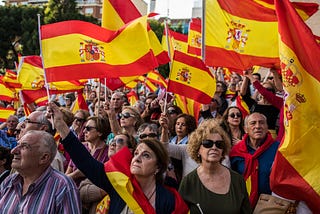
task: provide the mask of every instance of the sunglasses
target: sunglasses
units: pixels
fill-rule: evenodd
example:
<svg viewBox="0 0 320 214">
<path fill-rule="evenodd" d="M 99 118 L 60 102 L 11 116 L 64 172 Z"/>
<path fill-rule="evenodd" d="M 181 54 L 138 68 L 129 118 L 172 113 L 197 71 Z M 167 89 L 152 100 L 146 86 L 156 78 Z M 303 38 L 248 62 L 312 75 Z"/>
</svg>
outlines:
<svg viewBox="0 0 320 214">
<path fill-rule="evenodd" d="M 235 113 L 232 113 L 228 116 L 232 118 L 237 118 L 235 117 L 240 118 L 241 116 L 241 114 L 240 113 L 236 113 L 235 115 Z"/>
<path fill-rule="evenodd" d="M 131 117 L 135 117 L 135 115 L 131 114 L 128 112 L 124 113 L 121 113 L 119 114 L 120 118 L 123 118 L 127 119 Z"/>
<path fill-rule="evenodd" d="M 81 118 L 75 117 L 75 120 L 78 122 L 85 122 L 85 119 Z"/>
<path fill-rule="evenodd" d="M 110 143 L 110 145 L 123 145 L 125 142 L 125 140 L 121 138 L 116 138 L 118 139 L 113 139 Z"/>
<path fill-rule="evenodd" d="M 177 114 L 177 111 L 173 110 L 168 110 L 168 114 Z"/>
<path fill-rule="evenodd" d="M 96 127 L 89 126 L 85 126 L 84 129 L 85 130 L 89 132 L 94 129 L 96 129 Z"/>
<path fill-rule="evenodd" d="M 158 136 L 156 133 L 151 133 L 149 134 L 143 134 L 139 135 L 140 140 L 141 139 L 144 139 L 148 137 L 150 138 L 154 138 Z"/>
<path fill-rule="evenodd" d="M 203 147 L 208 148 L 212 148 L 213 144 L 214 145 L 219 149 L 224 149 L 224 141 L 222 140 L 215 141 L 209 140 L 204 140 L 202 143 Z"/>
<path fill-rule="evenodd" d="M 273 80 L 273 77 L 269 77 L 266 79 L 270 80 Z"/>
</svg>

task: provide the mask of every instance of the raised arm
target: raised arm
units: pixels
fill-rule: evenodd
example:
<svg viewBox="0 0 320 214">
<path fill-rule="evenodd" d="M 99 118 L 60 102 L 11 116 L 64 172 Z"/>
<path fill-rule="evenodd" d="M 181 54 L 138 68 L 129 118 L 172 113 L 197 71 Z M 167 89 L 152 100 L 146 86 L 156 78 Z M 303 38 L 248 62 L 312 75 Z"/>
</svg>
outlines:
<svg viewBox="0 0 320 214">
<path fill-rule="evenodd" d="M 66 123 L 64 122 L 62 114 L 58 107 L 53 103 L 49 103 L 49 106 L 53 112 L 54 127 L 56 128 L 59 133 L 61 137 L 61 142 L 66 150 L 69 154 L 72 160 L 79 170 L 84 173 L 86 177 L 90 179 L 93 183 L 104 190 L 108 191 L 108 187 L 107 183 L 109 183 L 104 170 L 104 164 L 94 159 L 82 143 L 78 139 L 70 130 Z"/>
</svg>

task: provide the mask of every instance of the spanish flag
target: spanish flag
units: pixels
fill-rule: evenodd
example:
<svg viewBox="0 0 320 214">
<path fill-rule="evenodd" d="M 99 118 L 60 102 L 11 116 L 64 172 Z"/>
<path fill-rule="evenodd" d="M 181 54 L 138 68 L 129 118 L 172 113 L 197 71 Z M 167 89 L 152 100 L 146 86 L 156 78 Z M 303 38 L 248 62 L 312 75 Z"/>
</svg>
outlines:
<svg viewBox="0 0 320 214">
<path fill-rule="evenodd" d="M 15 113 L 15 109 L 11 108 L 4 108 L 0 107 L 0 122 L 6 122 L 6 121 L 10 115 L 14 115 Z"/>
<path fill-rule="evenodd" d="M 83 110 L 87 110 L 87 111 L 89 110 L 86 101 L 82 92 L 82 90 L 78 90 L 80 91 L 77 91 L 77 97 L 75 101 L 73 103 L 70 110 L 75 114 L 76 112 L 77 111 L 81 109 Z"/>
<path fill-rule="evenodd" d="M 128 23 L 142 16 L 131 0 L 104 0 L 102 10 L 102 22 L 101 26 L 104 28 L 115 31 L 119 29 Z M 156 57 L 158 64 L 167 64 L 170 60 L 167 54 L 162 48 L 161 44 L 156 35 L 148 25 L 148 35 L 151 47 Z"/>
<path fill-rule="evenodd" d="M 5 101 L 11 102 L 12 101 L 17 101 L 18 99 L 17 100 L 17 95 L 15 89 L 11 88 L 2 81 L 2 78 L 0 78 L 0 100 Z"/>
<path fill-rule="evenodd" d="M 208 0 L 205 4 L 205 26 L 204 35 L 205 55 L 204 57 L 206 65 L 214 67 L 226 67 L 238 70 L 244 70 L 256 65 L 267 67 L 279 67 L 278 39 L 277 34 L 278 30 L 277 21 L 275 10 L 267 8 L 251 0 Z"/>
<path fill-rule="evenodd" d="M 141 17 L 126 25 L 116 32 L 108 30 L 87 22 L 79 21 L 68 21 L 45 25 L 41 27 L 41 32 L 43 60 L 47 79 L 47 82 L 53 82 L 71 80 L 109 77 L 113 78 L 129 76 L 141 75 L 157 67 L 155 59 L 149 43 L 149 38 L 147 32 L 147 17 Z"/>
<path fill-rule="evenodd" d="M 167 30 L 165 29 L 164 30 L 161 44 L 162 44 L 163 49 L 168 52 L 168 44 L 169 42 L 171 56 L 172 58 L 174 50 L 181 51 L 179 52 L 187 53 L 188 47 L 188 35 L 185 35 L 174 31 L 169 29 L 167 25 Z M 168 36 L 166 32 L 167 31 L 168 31 Z M 166 40 L 168 39 L 169 41 Z"/>
<path fill-rule="evenodd" d="M 158 84 L 156 85 L 160 86 L 164 88 L 167 88 L 167 82 L 161 74 L 157 71 L 151 71 L 147 73 L 146 79 L 153 83 Z"/>
<path fill-rule="evenodd" d="M 197 123 L 199 119 L 199 115 L 201 108 L 201 103 L 198 102 L 194 100 L 178 94 L 176 94 L 174 95 L 175 99 L 176 100 L 174 100 L 176 104 L 182 111 L 182 112 L 193 116 L 196 120 Z"/>
<path fill-rule="evenodd" d="M 16 72 L 12 70 L 6 69 L 6 71 L 4 75 L 1 79 L 2 79 L 2 80 L 8 87 L 16 90 L 20 90 L 21 89 L 21 85 L 18 81 L 17 77 L 17 73 Z"/>
<path fill-rule="evenodd" d="M 203 104 L 210 104 L 211 100 L 214 95 L 216 88 L 216 80 L 201 59 L 183 53 L 175 50 L 171 71 L 169 76 L 168 91 L 185 96 Z"/>
<path fill-rule="evenodd" d="M 292 200 L 305 201 L 309 208 L 315 213 L 319 213 L 320 195 L 320 157 L 317 152 L 320 150 L 320 133 L 319 129 L 320 125 L 320 106 L 317 104 L 320 97 L 320 72 L 319 74 L 320 63 L 319 59 L 320 53 L 320 45 L 316 42 L 312 32 L 305 24 L 293 7 L 289 0 L 276 0 L 275 2 L 279 25 L 280 47 L 280 57 L 283 83 L 286 91 L 284 111 L 284 117 L 285 133 L 274 162 L 270 179 L 272 191 L 281 196 Z"/>
<path fill-rule="evenodd" d="M 138 78 L 140 76 L 130 76 L 126 77 L 112 78 L 107 78 L 106 81 L 106 85 L 109 89 L 113 91 L 122 87 Z"/>
<path fill-rule="evenodd" d="M 201 56 L 202 38 L 201 19 L 199 18 L 194 18 L 190 21 L 189 25 L 188 42 L 188 53 L 199 56 Z"/>
<path fill-rule="evenodd" d="M 46 85 L 45 84 L 44 72 L 42 64 L 42 60 L 40 56 L 32 55 L 34 56 L 25 56 L 21 57 L 19 64 L 18 71 L 18 80 L 21 85 L 21 89 L 24 90 L 37 90 L 42 88 Z M 56 90 L 73 90 L 82 89 L 87 81 L 88 80 L 75 80 L 71 81 L 67 81 L 53 82 L 49 83 L 49 89 Z"/>
</svg>

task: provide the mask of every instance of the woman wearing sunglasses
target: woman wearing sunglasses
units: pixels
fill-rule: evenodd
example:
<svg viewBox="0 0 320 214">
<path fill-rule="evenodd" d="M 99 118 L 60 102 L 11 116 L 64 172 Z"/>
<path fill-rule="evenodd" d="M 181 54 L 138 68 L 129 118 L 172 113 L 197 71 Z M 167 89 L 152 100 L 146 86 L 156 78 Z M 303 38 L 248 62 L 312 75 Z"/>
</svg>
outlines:
<svg viewBox="0 0 320 214">
<path fill-rule="evenodd" d="M 72 123 L 71 128 L 78 137 L 80 141 L 84 141 L 84 135 L 83 131 L 85 124 L 85 123 L 87 119 L 90 115 L 88 111 L 86 110 L 80 109 L 76 111 L 74 115 L 74 121 Z"/>
<path fill-rule="evenodd" d="M 68 128 L 62 119 L 61 111 L 52 103 L 49 103 L 54 113 L 54 124 L 61 136 L 65 148 L 68 152 L 81 171 L 85 173 L 91 181 L 109 194 L 110 198 L 110 203 L 109 214 L 122 213 L 145 213 L 156 214 L 179 213 L 183 214 L 188 212 L 188 208 L 177 191 L 171 188 L 163 186 L 163 174 L 166 170 L 168 165 L 168 155 L 165 149 L 159 141 L 155 139 L 145 139 L 140 142 L 132 154 L 129 149 L 125 147 L 111 157 L 111 159 L 104 164 L 94 159 L 85 148 Z"/>
<path fill-rule="evenodd" d="M 231 146 L 232 146 L 238 143 L 242 138 L 245 133 L 243 126 L 243 116 L 239 108 L 235 106 L 230 106 L 232 107 L 228 107 L 224 113 L 221 119 L 221 126 L 227 133 L 229 137 L 231 142 Z"/>
<path fill-rule="evenodd" d="M 92 156 L 101 162 L 104 162 L 108 160 L 108 149 L 105 140 L 110 132 L 110 125 L 108 121 L 104 118 L 94 116 L 90 116 L 87 120 L 86 124 L 83 131 L 84 131 L 84 138 L 85 142 L 84 143 L 86 147 L 90 152 Z M 65 173 L 65 174 L 72 178 L 76 183 L 78 186 L 82 180 L 86 178 L 85 177 L 81 171 L 77 169 L 77 168 L 71 160 Z"/>
<path fill-rule="evenodd" d="M 109 107 L 105 106 L 105 111 L 107 112 L 111 127 L 112 133 L 115 134 L 119 133 L 125 130 L 127 133 L 133 136 L 137 139 L 138 138 L 137 133 L 137 131 L 139 127 L 143 122 L 139 112 L 136 108 L 129 106 L 123 106 L 122 111 L 119 115 L 120 117 L 120 121 L 118 122 L 115 111 Z"/>
<path fill-rule="evenodd" d="M 229 137 L 228 136 L 214 119 L 210 119 L 202 122 L 196 130 L 191 135 L 189 141 L 187 150 L 192 159 L 199 163 L 199 167 L 183 178 L 179 190 L 180 194 L 188 205 L 191 213 L 222 213 L 226 214 L 241 213 L 251 213 L 251 209 L 245 183 L 243 177 L 239 174 L 226 167 L 221 164 L 222 161 L 229 152 L 231 146 Z"/>
</svg>

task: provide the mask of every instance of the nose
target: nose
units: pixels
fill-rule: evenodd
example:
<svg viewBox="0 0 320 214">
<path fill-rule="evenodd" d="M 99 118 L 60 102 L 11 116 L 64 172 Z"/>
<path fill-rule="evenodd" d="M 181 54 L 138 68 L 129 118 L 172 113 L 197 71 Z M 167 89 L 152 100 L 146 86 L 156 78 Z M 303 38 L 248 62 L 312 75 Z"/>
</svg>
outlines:
<svg viewBox="0 0 320 214">
<path fill-rule="evenodd" d="M 140 155 L 135 155 L 132 160 L 132 162 L 136 162 L 141 163 L 141 155 L 139 154 Z"/>
<path fill-rule="evenodd" d="M 17 154 L 20 150 L 20 145 L 17 145 L 16 147 L 11 150 L 11 154 Z"/>
</svg>

